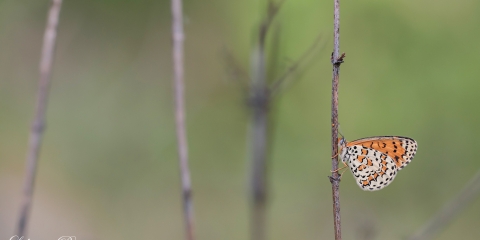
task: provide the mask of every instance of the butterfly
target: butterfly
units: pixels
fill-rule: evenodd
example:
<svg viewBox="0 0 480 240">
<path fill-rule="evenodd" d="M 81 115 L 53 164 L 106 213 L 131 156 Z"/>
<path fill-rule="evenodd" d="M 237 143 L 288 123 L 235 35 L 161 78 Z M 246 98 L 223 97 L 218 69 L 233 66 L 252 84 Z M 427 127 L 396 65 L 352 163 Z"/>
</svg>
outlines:
<svg viewBox="0 0 480 240">
<path fill-rule="evenodd" d="M 364 138 L 349 142 L 346 141 L 343 137 L 339 139 L 339 154 L 340 158 L 345 165 L 349 167 L 359 187 L 367 191 L 374 191 L 379 190 L 389 185 L 394 179 L 398 171 L 404 168 L 414 158 L 417 148 L 417 142 L 411 138 L 398 136 L 378 136 L 374 137 Z"/>
</svg>

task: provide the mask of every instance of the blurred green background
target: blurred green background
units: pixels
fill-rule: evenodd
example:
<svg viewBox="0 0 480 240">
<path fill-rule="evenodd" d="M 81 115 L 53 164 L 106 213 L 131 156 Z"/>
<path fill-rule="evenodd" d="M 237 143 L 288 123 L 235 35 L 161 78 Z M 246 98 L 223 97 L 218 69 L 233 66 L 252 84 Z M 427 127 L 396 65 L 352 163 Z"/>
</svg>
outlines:
<svg viewBox="0 0 480 240">
<path fill-rule="evenodd" d="M 42 149 L 29 232 L 29 239 L 56 239 L 64 235 L 73 235 L 80 239 L 183 239 L 184 231 L 173 116 L 169 1 L 140 0 L 66 1 L 62 8 L 44 144 Z M 378 192 L 364 192 L 356 184 L 348 170 L 341 181 L 341 200 L 344 239 L 361 239 L 361 235 L 372 230 L 377 239 L 401 239 L 413 233 L 458 192 L 480 167 L 476 149 L 479 134 L 480 72 L 480 2 L 473 0 L 446 1 L 416 0 L 385 1 L 368 0 L 364 1 L 341 1 L 341 52 L 347 52 L 346 62 L 341 68 L 339 113 L 342 131 L 348 140 L 377 135 L 404 135 L 416 139 L 419 145 L 416 157 L 388 188 Z M 247 196 L 249 111 L 245 104 L 245 94 L 227 73 L 223 49 L 228 48 L 247 71 L 255 33 L 266 6 L 264 1 L 187 0 L 184 4 L 186 40 L 186 80 L 188 133 L 198 239 L 248 239 L 248 201 Z M 333 239 L 333 231 L 330 184 L 326 176 L 330 174 L 330 143 L 331 53 L 333 33 L 333 1 L 303 0 L 286 0 L 275 23 L 279 30 L 278 73 L 296 59 L 322 34 L 323 50 L 317 52 L 307 69 L 282 90 L 280 97 L 275 99 L 275 126 L 270 173 L 271 193 L 268 228 L 269 239 Z M 13 235 L 19 208 L 29 127 L 33 113 L 38 77 L 38 63 L 49 1 L 0 0 L 0 239 L 8 239 Z M 476 199 L 437 239 L 480 239 L 480 200 Z"/>
</svg>

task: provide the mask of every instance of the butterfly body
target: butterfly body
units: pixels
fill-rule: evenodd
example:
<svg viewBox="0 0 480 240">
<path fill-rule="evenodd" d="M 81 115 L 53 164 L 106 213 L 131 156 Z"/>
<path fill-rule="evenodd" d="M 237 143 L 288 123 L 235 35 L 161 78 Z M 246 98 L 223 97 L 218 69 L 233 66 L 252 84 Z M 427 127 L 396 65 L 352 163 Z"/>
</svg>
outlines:
<svg viewBox="0 0 480 240">
<path fill-rule="evenodd" d="M 379 190 L 389 185 L 394 179 L 399 170 L 403 169 L 413 158 L 417 149 L 417 145 L 416 141 L 408 137 L 392 136 L 380 136 L 374 137 L 364 138 L 349 142 L 342 138 L 339 140 L 340 156 L 341 160 L 349 167 L 353 174 L 359 187 L 367 191 L 374 191 Z"/>
</svg>

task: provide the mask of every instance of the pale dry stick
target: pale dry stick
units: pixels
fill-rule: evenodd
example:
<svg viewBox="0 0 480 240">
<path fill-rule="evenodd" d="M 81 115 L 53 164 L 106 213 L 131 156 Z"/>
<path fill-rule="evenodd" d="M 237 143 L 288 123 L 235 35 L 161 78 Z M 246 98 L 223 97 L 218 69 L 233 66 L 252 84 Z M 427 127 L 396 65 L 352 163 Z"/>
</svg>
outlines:
<svg viewBox="0 0 480 240">
<path fill-rule="evenodd" d="M 183 196 L 183 201 L 186 232 L 186 239 L 191 240 L 195 239 L 193 206 L 192 197 L 191 180 L 188 159 L 188 150 L 185 118 L 184 73 L 184 36 L 183 21 L 182 0 L 171 0 L 172 22 L 172 38 L 173 44 L 172 51 L 173 63 L 174 85 L 175 116 L 179 163 Z"/>
<path fill-rule="evenodd" d="M 267 81 L 267 75 L 265 47 L 267 34 L 271 28 L 271 25 L 280 8 L 284 1 L 277 3 L 270 1 L 268 3 L 267 15 L 264 21 L 260 24 L 258 34 L 258 41 L 252 53 L 251 62 L 252 75 L 251 80 L 250 89 L 249 103 L 252 109 L 252 135 L 251 146 L 252 148 L 250 181 L 251 187 L 251 201 L 250 240 L 261 240 L 266 239 L 267 191 L 268 193 L 267 176 L 267 165 L 269 140 L 268 136 L 268 115 L 270 96 Z"/>
<path fill-rule="evenodd" d="M 26 161 L 26 173 L 23 192 L 23 198 L 21 204 L 20 215 L 16 233 L 20 237 L 25 236 L 31 209 L 34 187 L 40 149 L 42 141 L 42 138 L 45 127 L 45 117 L 50 84 L 56 39 L 59 16 L 61 8 L 62 0 L 52 0 L 51 6 L 48 15 L 47 23 L 45 29 L 42 49 L 39 70 L 39 79 L 37 100 L 34 119 L 31 128 L 29 138 L 29 143 Z"/>
<path fill-rule="evenodd" d="M 252 148 L 251 171 L 251 195 L 252 199 L 251 208 L 251 219 L 250 224 L 251 240 L 265 240 L 266 202 L 267 189 L 266 178 L 267 140 L 267 134 L 268 104 L 269 100 L 266 82 L 266 66 L 265 59 L 264 38 L 260 32 L 259 42 L 253 52 L 251 61 L 252 73 L 249 104 L 253 110 L 252 115 L 251 144 Z"/>
<path fill-rule="evenodd" d="M 338 91 L 339 79 L 340 65 L 343 61 L 344 53 L 341 57 L 339 54 L 340 42 L 339 44 L 340 34 L 340 0 L 334 0 L 334 47 L 332 55 L 333 72 L 332 81 L 332 99 L 331 122 L 332 134 L 331 138 L 332 142 L 332 156 L 336 156 L 338 151 Z M 332 174 L 329 178 L 332 185 L 333 211 L 334 222 L 335 240 L 342 240 L 341 233 L 340 198 L 339 186 L 340 182 L 340 176 L 337 172 L 339 160 L 338 162 L 338 156 L 332 158 Z"/>
<path fill-rule="evenodd" d="M 311 54 L 315 53 L 316 48 L 320 42 L 322 35 L 319 35 L 315 41 L 310 47 L 308 50 L 304 52 L 302 56 L 295 62 L 287 68 L 287 70 L 271 85 L 270 90 L 270 91 L 272 95 L 276 94 L 279 90 L 281 85 L 284 85 L 286 81 L 292 74 L 292 73 L 296 71 L 304 61 L 306 61 Z"/>
<path fill-rule="evenodd" d="M 243 92 L 247 93 L 249 89 L 249 85 L 251 80 L 249 75 L 247 71 L 241 67 L 241 66 L 238 60 L 233 56 L 232 52 L 225 48 L 223 52 L 223 54 L 228 72 L 229 75 L 239 84 L 242 89 Z"/>
<path fill-rule="evenodd" d="M 251 133 L 252 139 L 251 143 L 252 149 L 252 160 L 251 185 L 252 197 L 251 220 L 250 224 L 251 228 L 251 240 L 263 240 L 266 236 L 266 222 L 267 188 L 268 188 L 267 181 L 267 151 L 269 142 L 267 125 L 268 123 L 268 106 L 269 98 L 265 97 L 266 93 L 261 93 L 257 92 L 251 104 L 252 108 L 252 126 Z"/>
<path fill-rule="evenodd" d="M 434 216 L 433 215 L 432 219 L 423 226 L 414 234 L 408 240 L 425 240 L 432 239 L 442 229 L 447 225 L 466 207 L 475 199 L 479 197 L 480 191 L 480 170 L 476 174 L 456 197 Z"/>
</svg>

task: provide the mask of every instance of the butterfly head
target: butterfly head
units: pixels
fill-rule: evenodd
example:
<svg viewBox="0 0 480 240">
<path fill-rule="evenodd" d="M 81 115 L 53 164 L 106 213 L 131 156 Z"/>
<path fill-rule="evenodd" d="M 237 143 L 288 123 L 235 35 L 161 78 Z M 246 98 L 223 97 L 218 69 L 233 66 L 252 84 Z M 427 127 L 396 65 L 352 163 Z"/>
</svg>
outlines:
<svg viewBox="0 0 480 240">
<path fill-rule="evenodd" d="M 346 146 L 347 141 L 345 140 L 344 136 L 340 134 L 340 137 L 338 139 L 338 145 L 339 149 L 340 149 Z"/>
<path fill-rule="evenodd" d="M 340 158 L 343 159 L 343 157 L 345 154 L 347 149 L 346 146 L 347 142 L 343 136 L 342 134 L 341 137 L 338 138 L 338 150 L 340 154 Z"/>
</svg>

